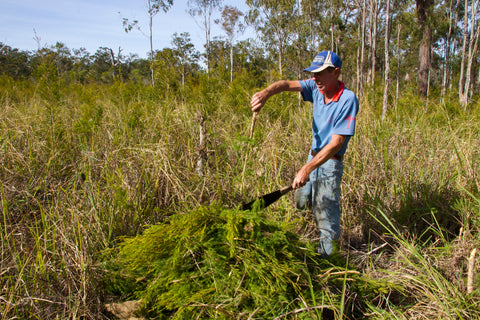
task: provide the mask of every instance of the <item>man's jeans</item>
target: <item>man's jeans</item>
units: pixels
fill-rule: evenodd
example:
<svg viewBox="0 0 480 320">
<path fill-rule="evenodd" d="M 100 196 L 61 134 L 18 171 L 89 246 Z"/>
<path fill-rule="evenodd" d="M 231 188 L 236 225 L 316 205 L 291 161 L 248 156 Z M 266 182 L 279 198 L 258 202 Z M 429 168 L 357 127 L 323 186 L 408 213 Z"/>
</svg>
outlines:
<svg viewBox="0 0 480 320">
<path fill-rule="evenodd" d="M 339 239 L 340 229 L 340 207 L 339 203 L 341 192 L 341 182 L 343 174 L 343 161 L 331 159 L 310 173 L 309 182 L 304 186 L 296 190 L 295 195 L 296 207 L 303 210 L 311 206 L 318 228 L 320 238 L 318 248 L 318 253 L 323 256 L 327 256 L 331 254 L 333 250 L 333 241 Z M 308 162 L 314 157 L 309 155 Z"/>
</svg>

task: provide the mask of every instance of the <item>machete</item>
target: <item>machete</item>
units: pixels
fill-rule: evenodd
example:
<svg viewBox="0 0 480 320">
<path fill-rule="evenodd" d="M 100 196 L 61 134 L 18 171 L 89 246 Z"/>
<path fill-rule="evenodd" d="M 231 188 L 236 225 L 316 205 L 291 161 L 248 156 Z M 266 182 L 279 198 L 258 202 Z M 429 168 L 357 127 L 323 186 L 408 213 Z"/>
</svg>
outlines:
<svg viewBox="0 0 480 320">
<path fill-rule="evenodd" d="M 260 208 L 263 209 L 270 205 L 276 201 L 285 194 L 292 190 L 293 189 L 291 185 L 290 185 L 283 188 L 259 197 L 256 199 L 248 203 L 242 205 L 242 210 L 251 210 L 255 202 L 260 200 L 261 202 Z"/>
</svg>

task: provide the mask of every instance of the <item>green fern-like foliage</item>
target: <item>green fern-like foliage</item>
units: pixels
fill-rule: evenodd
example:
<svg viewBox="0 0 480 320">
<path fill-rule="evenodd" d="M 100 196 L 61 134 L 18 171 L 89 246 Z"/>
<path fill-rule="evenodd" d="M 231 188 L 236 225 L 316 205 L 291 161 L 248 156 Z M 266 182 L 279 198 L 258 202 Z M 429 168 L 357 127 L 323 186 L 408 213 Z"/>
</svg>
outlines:
<svg viewBox="0 0 480 320">
<path fill-rule="evenodd" d="M 343 310 L 339 305 L 345 296 L 345 289 L 352 290 L 345 280 L 345 275 L 356 278 L 357 287 L 361 289 L 362 278 L 358 273 L 330 272 L 334 270 L 345 271 L 344 267 L 336 267 L 316 255 L 314 246 L 300 239 L 291 225 L 281 224 L 266 217 L 260 212 L 229 210 L 214 205 L 207 207 L 200 207 L 189 213 L 172 215 L 166 222 L 150 227 L 142 235 L 126 240 L 121 247 L 119 261 L 125 272 L 143 280 L 144 288 L 136 294 L 144 303 L 145 311 L 156 318 L 189 319 L 229 319 L 252 315 L 270 319 L 300 308 L 322 304 L 334 311 Z M 324 309 L 307 309 L 311 312 L 318 312 Z M 332 276 L 322 277 L 328 271 Z"/>
</svg>

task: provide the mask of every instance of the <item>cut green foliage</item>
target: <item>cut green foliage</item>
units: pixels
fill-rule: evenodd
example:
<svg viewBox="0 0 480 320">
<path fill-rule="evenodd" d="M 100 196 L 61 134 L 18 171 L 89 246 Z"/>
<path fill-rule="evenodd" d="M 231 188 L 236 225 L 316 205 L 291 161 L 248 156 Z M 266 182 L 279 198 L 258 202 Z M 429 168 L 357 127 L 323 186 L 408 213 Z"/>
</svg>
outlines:
<svg viewBox="0 0 480 320">
<path fill-rule="evenodd" d="M 143 234 L 125 241 L 121 246 L 118 264 L 123 266 L 123 273 L 141 279 L 145 288 L 137 293 L 137 297 L 143 301 L 146 311 L 156 317 L 170 317 L 174 319 L 210 319 L 215 317 L 220 319 L 256 317 L 263 318 L 274 318 L 303 308 L 305 313 L 321 314 L 315 307 L 323 306 L 324 311 L 339 314 L 352 315 L 361 313 L 364 299 L 369 300 L 376 294 L 366 278 L 357 272 L 319 258 L 315 251 L 315 245 L 301 240 L 294 231 L 293 223 L 276 223 L 260 212 L 229 210 L 216 206 L 198 208 L 188 213 L 174 215 L 163 223 L 148 228 Z M 396 290 L 396 285 L 383 283 L 378 290 Z"/>
</svg>

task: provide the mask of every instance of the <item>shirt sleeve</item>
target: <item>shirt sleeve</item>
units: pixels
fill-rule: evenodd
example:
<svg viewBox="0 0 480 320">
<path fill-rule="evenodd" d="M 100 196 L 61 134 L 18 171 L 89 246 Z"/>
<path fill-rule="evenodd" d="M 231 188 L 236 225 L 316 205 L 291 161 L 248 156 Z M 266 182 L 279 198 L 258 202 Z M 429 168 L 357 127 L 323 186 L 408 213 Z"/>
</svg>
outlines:
<svg viewBox="0 0 480 320">
<path fill-rule="evenodd" d="M 356 119 L 359 107 L 358 104 L 358 100 L 354 94 L 348 97 L 343 105 L 341 110 L 335 118 L 333 131 L 332 134 L 336 134 L 343 135 L 353 136 L 355 132 Z"/>
<path fill-rule="evenodd" d="M 313 104 L 313 89 L 317 87 L 316 86 L 312 78 L 307 80 L 305 80 L 299 81 L 299 82 L 302 88 L 302 92 L 301 93 L 304 101 L 312 102 Z M 312 85 L 313 83 L 313 87 Z"/>
</svg>

